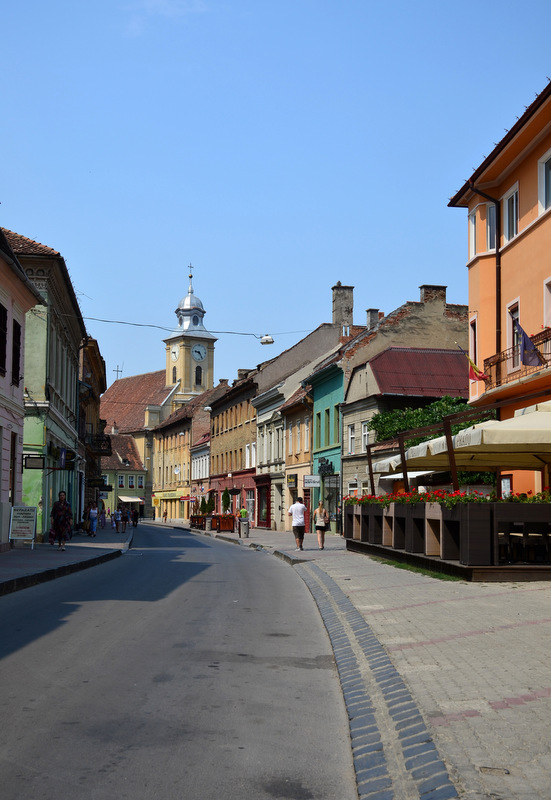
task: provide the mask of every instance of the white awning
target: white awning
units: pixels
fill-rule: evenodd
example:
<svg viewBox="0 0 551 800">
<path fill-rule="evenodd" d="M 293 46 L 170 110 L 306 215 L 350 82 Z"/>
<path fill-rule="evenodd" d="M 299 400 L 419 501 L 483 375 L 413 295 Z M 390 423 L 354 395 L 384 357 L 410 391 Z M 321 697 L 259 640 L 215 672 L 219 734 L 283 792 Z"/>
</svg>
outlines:
<svg viewBox="0 0 551 800">
<path fill-rule="evenodd" d="M 145 502 L 143 498 L 134 496 L 136 497 L 125 496 L 119 495 L 118 497 L 118 501 L 125 503 L 135 503 L 144 504 Z"/>
<path fill-rule="evenodd" d="M 405 474 L 401 473 L 394 474 L 388 475 L 383 475 L 379 477 L 379 481 L 385 481 L 390 480 L 394 481 L 399 480 L 403 480 Z M 433 474 L 434 470 L 430 470 L 426 471 L 414 471 L 408 472 L 408 479 L 415 478 L 426 475 Z"/>
</svg>

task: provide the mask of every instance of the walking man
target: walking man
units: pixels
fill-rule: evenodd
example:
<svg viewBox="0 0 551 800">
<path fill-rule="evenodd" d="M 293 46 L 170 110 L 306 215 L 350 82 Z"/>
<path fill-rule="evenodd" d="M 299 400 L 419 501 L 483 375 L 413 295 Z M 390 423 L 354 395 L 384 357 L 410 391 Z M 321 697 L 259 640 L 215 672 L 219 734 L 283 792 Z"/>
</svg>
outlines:
<svg viewBox="0 0 551 800">
<path fill-rule="evenodd" d="M 288 511 L 288 515 L 292 517 L 292 527 L 295 538 L 297 551 L 302 551 L 305 529 L 305 515 L 307 510 L 302 497 L 298 497 L 296 502 L 291 505 Z"/>
</svg>

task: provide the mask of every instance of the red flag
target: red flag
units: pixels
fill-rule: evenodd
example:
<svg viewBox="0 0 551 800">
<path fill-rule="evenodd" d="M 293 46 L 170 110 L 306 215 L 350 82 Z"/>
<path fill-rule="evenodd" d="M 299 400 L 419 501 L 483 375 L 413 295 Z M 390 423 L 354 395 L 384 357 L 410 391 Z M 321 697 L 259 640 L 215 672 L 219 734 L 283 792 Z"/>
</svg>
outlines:
<svg viewBox="0 0 551 800">
<path fill-rule="evenodd" d="M 457 346 L 466 357 L 469 363 L 469 380 L 489 380 L 490 376 L 486 375 L 472 360 L 466 352 L 458 344 Z"/>
</svg>

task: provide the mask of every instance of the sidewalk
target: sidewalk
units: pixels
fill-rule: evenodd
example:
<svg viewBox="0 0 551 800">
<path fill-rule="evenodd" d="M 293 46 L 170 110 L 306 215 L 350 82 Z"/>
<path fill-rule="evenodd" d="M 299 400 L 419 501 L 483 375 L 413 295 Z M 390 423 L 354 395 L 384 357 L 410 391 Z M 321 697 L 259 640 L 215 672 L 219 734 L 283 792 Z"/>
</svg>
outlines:
<svg viewBox="0 0 551 800">
<path fill-rule="evenodd" d="M 327 534 L 325 551 L 318 550 L 316 534 L 305 534 L 304 551 L 296 552 L 292 533 L 252 529 L 248 540 L 230 532 L 192 532 L 270 553 L 293 565 L 312 593 L 331 639 L 349 717 L 353 757 L 360 800 L 399 800 L 413 798 L 432 800 L 468 796 L 470 800 L 551 800 L 551 738 L 548 731 L 551 714 L 551 584 L 547 582 L 521 583 L 475 583 L 441 580 L 388 565 L 367 556 L 346 551 L 343 538 Z M 132 528 L 124 539 L 108 530 L 93 539 L 77 536 L 63 553 L 45 544 L 24 552 L 19 548 L 0 555 L 0 594 L 120 555 L 131 544 Z M 162 528 L 181 527 L 177 522 L 146 522 Z"/>
<path fill-rule="evenodd" d="M 18 542 L 9 551 L 0 554 L 0 596 L 15 591 L 72 573 L 107 561 L 118 557 L 131 546 L 134 529 L 130 525 L 125 534 L 118 534 L 110 528 L 100 529 L 94 538 L 75 531 L 73 539 L 67 542 L 65 551 L 59 551 L 56 545 L 36 543 L 32 551 L 30 544 Z"/>
</svg>

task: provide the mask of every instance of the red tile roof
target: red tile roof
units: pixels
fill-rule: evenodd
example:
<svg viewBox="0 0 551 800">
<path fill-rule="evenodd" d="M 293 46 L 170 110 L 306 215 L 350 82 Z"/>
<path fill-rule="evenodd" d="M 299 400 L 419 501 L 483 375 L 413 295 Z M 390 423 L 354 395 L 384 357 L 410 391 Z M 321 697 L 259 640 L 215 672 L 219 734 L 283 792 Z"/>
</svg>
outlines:
<svg viewBox="0 0 551 800">
<path fill-rule="evenodd" d="M 115 434 L 111 434 L 112 455 L 108 457 L 102 456 L 101 465 L 103 471 L 113 470 L 120 471 L 126 469 L 136 471 L 143 471 L 144 468 L 135 442 L 131 435 Z M 126 460 L 128 463 L 122 463 Z"/>
<path fill-rule="evenodd" d="M 229 391 L 229 386 L 225 383 L 219 383 L 218 385 L 192 398 L 181 407 L 175 411 L 165 420 L 156 427 L 156 429 L 163 429 L 171 426 L 185 419 L 192 419 L 196 410 L 203 408 L 221 397 Z"/>
<path fill-rule="evenodd" d="M 12 249 L 16 255 L 40 255 L 60 257 L 60 253 L 49 247 L 12 231 L 8 229 L 2 228 L 3 231 Z"/>
<path fill-rule="evenodd" d="M 164 370 L 153 372 L 121 379 L 114 382 L 101 397 L 100 411 L 101 417 L 107 421 L 105 432 L 110 435 L 111 427 L 115 426 L 119 433 L 128 433 L 143 429 L 145 421 L 145 410 L 148 405 L 162 406 L 166 401 L 174 387 L 165 385 L 166 374 Z"/>
<path fill-rule="evenodd" d="M 459 350 L 408 348 L 392 347 L 375 356 L 369 362 L 381 394 L 401 395 L 439 398 L 447 395 L 468 398 L 468 360 Z"/>
</svg>

